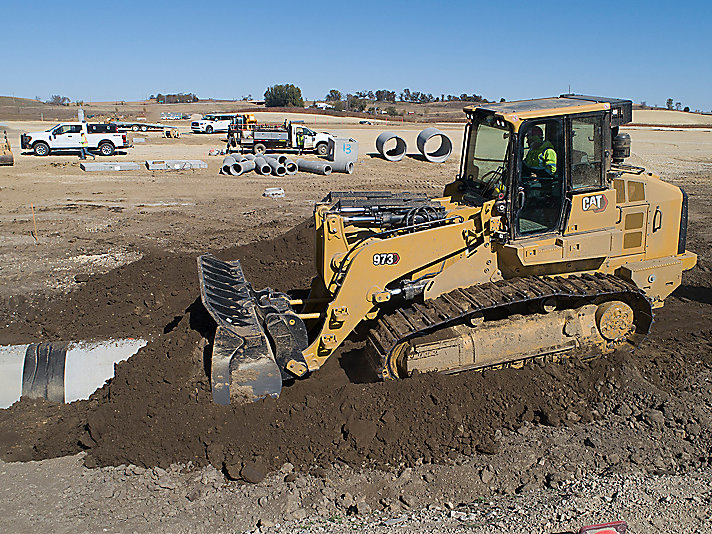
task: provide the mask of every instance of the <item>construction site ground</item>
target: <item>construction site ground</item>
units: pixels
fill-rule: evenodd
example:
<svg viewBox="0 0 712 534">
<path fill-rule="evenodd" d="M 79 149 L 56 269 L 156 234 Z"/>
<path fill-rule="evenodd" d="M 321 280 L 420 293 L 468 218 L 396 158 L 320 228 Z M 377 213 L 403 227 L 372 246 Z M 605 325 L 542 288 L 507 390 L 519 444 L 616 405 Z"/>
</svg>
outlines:
<svg viewBox="0 0 712 534">
<path fill-rule="evenodd" d="M 49 123 L 4 122 L 15 153 L 15 166 L 0 169 L 0 346 L 38 341 L 145 337 L 149 345 L 116 369 L 116 377 L 87 401 L 59 405 L 25 399 L 0 414 L 0 530 L 6 532 L 213 532 L 260 531 L 567 532 L 587 523 L 628 520 L 631 532 L 663 532 L 671 525 L 681 532 L 712 532 L 712 266 L 711 241 L 712 128 L 632 128 L 632 163 L 685 188 L 691 201 L 688 246 L 700 260 L 656 317 L 651 336 L 635 353 L 620 352 L 588 362 L 533 364 L 521 368 L 443 376 L 427 374 L 389 383 L 364 383 L 358 371 L 363 343 L 354 337 L 313 376 L 285 388 L 280 399 L 224 408 L 212 404 L 205 346 L 214 326 L 200 303 L 195 257 L 208 250 L 225 259 L 239 258 L 254 286 L 287 290 L 306 287 L 313 272 L 313 234 L 310 221 L 313 204 L 331 190 L 416 191 L 436 197 L 459 170 L 459 150 L 444 164 L 426 163 L 416 152 L 417 124 L 393 128 L 408 141 L 409 156 L 392 164 L 375 155 L 374 140 L 384 128 L 348 122 L 329 126 L 328 131 L 360 141 L 360 156 L 354 174 L 231 177 L 217 174 L 222 157 L 208 157 L 208 149 L 224 147 L 223 135 L 184 135 L 178 140 L 160 138 L 160 133 L 135 134 L 134 149 L 98 161 L 143 161 L 149 159 L 204 159 L 209 168 L 192 171 L 138 171 L 85 173 L 76 154 L 38 158 L 18 149 L 19 132 L 49 128 Z M 285 199 L 263 198 L 264 188 L 283 186 Z M 461 126 L 440 127 L 461 147 Z"/>
</svg>

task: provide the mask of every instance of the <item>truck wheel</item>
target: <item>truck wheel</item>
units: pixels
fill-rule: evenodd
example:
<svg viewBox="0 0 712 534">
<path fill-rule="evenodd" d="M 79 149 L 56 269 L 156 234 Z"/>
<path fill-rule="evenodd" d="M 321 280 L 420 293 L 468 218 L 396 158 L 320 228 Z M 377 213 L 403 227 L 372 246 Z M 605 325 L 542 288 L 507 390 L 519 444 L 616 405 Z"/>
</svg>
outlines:
<svg viewBox="0 0 712 534">
<path fill-rule="evenodd" d="M 212 134 L 213 132 L 213 127 L 211 126 L 207 126 L 206 129 L 206 133 L 208 134 Z"/>
<path fill-rule="evenodd" d="M 141 129 L 142 132 L 146 132 L 148 129 L 149 128 L 145 125 L 142 125 L 140 129 Z"/>
<path fill-rule="evenodd" d="M 139 125 L 133 124 L 135 125 L 132 125 L 131 129 L 133 130 L 131 131 L 138 132 L 139 130 Z"/>
<path fill-rule="evenodd" d="M 316 151 L 319 156 L 323 156 L 327 155 L 328 151 L 328 145 L 325 143 L 318 143 L 316 147 Z"/>
<path fill-rule="evenodd" d="M 258 143 L 253 146 L 253 153 L 256 154 L 261 154 L 265 153 L 266 149 L 265 145 L 261 143 Z"/>
<path fill-rule="evenodd" d="M 106 156 L 111 156 L 115 153 L 115 148 L 113 144 L 109 142 L 104 142 L 99 145 L 99 151 L 101 155 Z"/>
<path fill-rule="evenodd" d="M 50 151 L 49 145 L 43 142 L 37 142 L 33 147 L 34 154 L 38 156 L 45 156 L 49 155 Z"/>
</svg>

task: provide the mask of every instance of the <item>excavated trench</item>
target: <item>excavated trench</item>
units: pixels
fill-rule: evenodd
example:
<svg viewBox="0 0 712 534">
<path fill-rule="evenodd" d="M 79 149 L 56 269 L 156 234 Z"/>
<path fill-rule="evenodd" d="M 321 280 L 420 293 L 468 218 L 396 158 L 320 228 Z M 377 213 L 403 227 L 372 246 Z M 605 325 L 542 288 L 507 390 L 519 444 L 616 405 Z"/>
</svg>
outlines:
<svg viewBox="0 0 712 534">
<path fill-rule="evenodd" d="M 0 344 L 19 342 L 35 334 L 47 339 L 87 339 L 114 336 L 152 336 L 149 344 L 129 360 L 118 365 L 113 380 L 87 400 L 64 406 L 25 399 L 0 412 L 0 457 L 6 460 L 36 460 L 87 451 L 87 466 L 130 464 L 165 467 L 180 462 L 215 465 L 233 478 L 252 480 L 287 461 L 303 469 L 339 460 L 354 465 L 368 464 L 380 467 L 442 461 L 460 454 L 489 453 L 496 451 L 495 432 L 501 427 L 515 429 L 525 421 L 557 426 L 571 419 L 589 421 L 597 416 L 593 406 L 606 400 L 606 389 L 599 385 L 616 380 L 616 369 L 651 366 L 650 361 L 664 361 L 658 374 L 661 387 L 671 388 L 685 378 L 679 374 L 690 358 L 710 364 L 708 332 L 681 354 L 678 341 L 661 334 L 655 343 L 649 342 L 635 354 L 619 353 L 586 363 L 574 361 L 564 364 L 532 364 L 520 369 L 464 373 L 456 375 L 423 374 L 404 380 L 382 383 L 364 382 L 359 371 L 363 342 L 355 335 L 315 375 L 284 388 L 281 398 L 246 405 L 225 407 L 212 404 L 208 373 L 211 335 L 215 325 L 200 303 L 194 256 L 153 252 L 133 264 L 90 279 L 82 288 L 59 300 L 12 300 L 5 312 L 16 318 L 0 337 Z M 247 276 L 258 289 L 267 285 L 283 291 L 306 287 L 313 272 L 313 230 L 307 221 L 286 234 L 265 241 L 215 253 L 223 259 L 241 258 Z M 692 306 L 676 306 L 672 312 L 691 316 L 698 312 Z M 697 273 L 692 285 L 701 286 L 709 282 L 707 273 Z"/>
</svg>

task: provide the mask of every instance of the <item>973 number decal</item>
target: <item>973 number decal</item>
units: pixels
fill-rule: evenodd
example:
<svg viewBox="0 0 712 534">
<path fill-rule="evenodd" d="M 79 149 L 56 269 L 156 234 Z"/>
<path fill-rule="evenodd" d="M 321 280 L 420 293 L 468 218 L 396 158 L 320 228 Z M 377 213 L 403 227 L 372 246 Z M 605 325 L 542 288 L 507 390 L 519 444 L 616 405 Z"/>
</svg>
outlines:
<svg viewBox="0 0 712 534">
<path fill-rule="evenodd" d="M 373 264 L 376 266 L 391 265 L 395 265 L 399 263 L 400 257 L 398 253 L 379 253 L 373 255 Z"/>
</svg>

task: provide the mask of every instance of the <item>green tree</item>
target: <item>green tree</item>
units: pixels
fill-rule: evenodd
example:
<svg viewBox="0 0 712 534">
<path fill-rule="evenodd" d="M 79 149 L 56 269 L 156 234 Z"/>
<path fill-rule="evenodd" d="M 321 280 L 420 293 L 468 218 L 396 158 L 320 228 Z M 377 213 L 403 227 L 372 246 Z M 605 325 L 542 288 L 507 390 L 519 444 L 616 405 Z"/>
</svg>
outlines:
<svg viewBox="0 0 712 534">
<path fill-rule="evenodd" d="M 673 108 L 673 100 L 672 98 L 668 98 L 666 102 L 666 106 L 668 110 L 672 110 Z"/>
<path fill-rule="evenodd" d="M 386 109 L 387 114 L 390 116 L 397 116 L 397 114 L 398 114 L 396 109 L 395 106 L 388 106 Z"/>
<path fill-rule="evenodd" d="M 264 94 L 266 107 L 303 107 L 304 103 L 300 88 L 292 84 L 286 84 L 282 85 L 278 84 L 267 88 Z"/>
<path fill-rule="evenodd" d="M 339 90 L 335 89 L 331 89 L 327 95 L 326 96 L 326 101 L 336 102 L 341 100 L 342 98 L 342 94 Z"/>
</svg>

